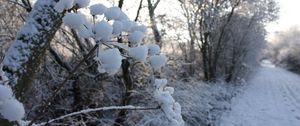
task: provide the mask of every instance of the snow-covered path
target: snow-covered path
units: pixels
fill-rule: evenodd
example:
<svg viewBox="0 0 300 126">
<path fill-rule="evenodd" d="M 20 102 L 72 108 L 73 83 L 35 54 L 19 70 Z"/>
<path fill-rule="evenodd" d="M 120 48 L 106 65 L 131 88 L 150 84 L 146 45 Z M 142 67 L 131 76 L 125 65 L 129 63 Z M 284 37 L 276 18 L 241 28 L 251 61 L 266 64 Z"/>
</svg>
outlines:
<svg viewBox="0 0 300 126">
<path fill-rule="evenodd" d="M 280 68 L 264 66 L 259 71 L 255 77 L 251 80 L 249 85 L 241 95 L 236 97 L 232 101 L 232 110 L 222 115 L 220 126 L 300 126 L 300 76 L 287 71 Z"/>
</svg>

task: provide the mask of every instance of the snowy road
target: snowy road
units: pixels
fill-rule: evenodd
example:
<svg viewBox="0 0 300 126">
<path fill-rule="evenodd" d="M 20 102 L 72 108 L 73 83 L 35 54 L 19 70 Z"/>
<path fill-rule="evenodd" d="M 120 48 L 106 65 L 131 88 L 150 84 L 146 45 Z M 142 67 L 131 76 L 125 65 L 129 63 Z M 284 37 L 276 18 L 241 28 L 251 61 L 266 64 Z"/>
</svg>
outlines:
<svg viewBox="0 0 300 126">
<path fill-rule="evenodd" d="M 222 115 L 220 126 L 300 126 L 300 76 L 287 71 L 280 68 L 263 66 L 259 71 L 257 75 L 251 80 L 249 85 L 241 95 L 236 97 L 232 101 L 232 110 Z"/>
</svg>

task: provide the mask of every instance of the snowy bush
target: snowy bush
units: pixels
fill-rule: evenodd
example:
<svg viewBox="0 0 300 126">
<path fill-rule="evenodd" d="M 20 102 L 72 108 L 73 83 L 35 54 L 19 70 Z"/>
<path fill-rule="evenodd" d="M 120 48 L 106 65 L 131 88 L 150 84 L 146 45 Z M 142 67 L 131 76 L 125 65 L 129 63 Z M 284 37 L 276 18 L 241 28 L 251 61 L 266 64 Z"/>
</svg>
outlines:
<svg viewBox="0 0 300 126">
<path fill-rule="evenodd" d="M 129 61 L 138 61 L 144 63 L 149 63 L 153 68 L 154 71 L 159 70 L 166 64 L 167 58 L 165 54 L 160 54 L 160 47 L 155 44 L 143 45 L 143 39 L 147 31 L 147 27 L 143 25 L 140 25 L 132 21 L 130 21 L 125 13 L 121 11 L 121 9 L 117 7 L 106 7 L 102 4 L 98 4 L 90 6 L 90 13 L 94 19 L 93 22 L 87 23 L 83 16 L 79 14 L 67 14 L 64 18 L 64 24 L 76 30 L 80 36 L 86 38 L 90 36 L 90 31 L 92 31 L 91 36 L 96 42 L 99 46 L 98 51 L 94 59 L 98 64 L 98 73 L 108 73 L 109 75 L 113 75 L 117 73 L 121 67 L 122 63 L 122 59 L 133 59 Z M 153 93 L 155 99 L 168 120 L 170 125 L 175 126 L 183 126 L 184 122 L 181 116 L 181 108 L 180 104 L 176 102 L 172 96 L 174 92 L 174 88 L 170 87 L 165 87 L 167 83 L 167 79 L 155 79 L 155 84 L 152 86 L 155 87 L 155 91 Z M 123 40 L 128 40 L 127 46 L 126 43 L 120 43 L 114 42 L 115 37 L 121 37 L 122 33 L 128 34 L 128 38 Z M 106 17 L 100 21 L 95 20 L 95 15 L 101 15 Z M 92 25 L 86 25 L 87 24 L 94 24 Z M 82 18 L 84 19 L 77 19 Z"/>
<path fill-rule="evenodd" d="M 167 59 L 165 55 L 160 53 L 160 49 L 158 45 L 145 45 L 143 42 L 147 29 L 145 25 L 141 25 L 129 20 L 128 16 L 118 7 L 107 7 L 102 4 L 98 4 L 90 6 L 90 15 L 83 14 L 80 10 L 80 8 L 86 8 L 89 4 L 90 0 L 59 0 L 54 7 L 55 11 L 66 13 L 62 19 L 64 25 L 67 26 L 73 30 L 81 37 L 93 41 L 89 44 L 95 46 L 88 54 L 88 56 L 94 56 L 94 60 L 98 67 L 97 69 L 98 73 L 104 73 L 111 75 L 117 74 L 122 65 L 122 60 L 125 59 L 131 64 L 137 61 L 147 64 L 149 63 L 153 66 L 153 70 L 159 70 L 165 63 Z M 151 92 L 159 106 L 152 106 L 152 109 L 161 109 L 164 113 L 165 118 L 167 118 L 170 125 L 177 126 L 182 126 L 184 123 L 181 116 L 181 107 L 172 96 L 174 92 L 174 88 L 170 87 L 166 87 L 167 79 L 155 79 L 155 84 L 151 86 L 157 89 Z M 25 122 L 21 120 L 25 117 L 25 111 L 22 103 L 15 99 L 12 89 L 6 84 L 7 79 L 2 71 L 2 67 L 0 67 L 0 112 L 0 116 L 10 121 Z M 121 107 L 113 107 L 112 109 L 116 108 L 133 109 L 139 108 L 142 110 L 147 107 L 137 107 L 129 106 Z M 72 116 L 72 113 L 66 116 L 62 116 L 56 119 L 52 119 L 52 121 L 58 120 L 67 117 Z M 117 39 L 123 39 L 123 43 L 116 42 Z M 41 105 L 42 108 L 48 105 L 48 100 L 45 105 Z M 90 112 L 87 110 L 82 110 L 81 113 Z M 91 58 L 86 56 L 83 60 Z M 98 109 L 102 111 L 107 109 Z M 98 17 L 102 17 L 99 21 Z M 87 18 L 92 16 L 92 19 Z M 49 101 L 50 104 L 53 101 Z M 46 124 L 45 122 L 40 124 Z"/>
</svg>

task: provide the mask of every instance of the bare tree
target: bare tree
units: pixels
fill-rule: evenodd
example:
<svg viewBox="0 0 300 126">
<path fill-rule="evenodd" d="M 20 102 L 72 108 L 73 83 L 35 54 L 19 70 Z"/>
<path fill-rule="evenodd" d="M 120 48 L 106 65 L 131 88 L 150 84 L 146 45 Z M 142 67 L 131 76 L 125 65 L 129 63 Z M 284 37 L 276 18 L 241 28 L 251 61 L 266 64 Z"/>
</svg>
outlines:
<svg viewBox="0 0 300 126">
<path fill-rule="evenodd" d="M 155 10 L 157 7 L 160 1 L 161 0 L 156 0 L 156 2 L 152 2 L 152 0 L 147 0 L 148 4 L 149 17 L 150 17 L 151 28 L 153 33 L 156 44 L 160 46 L 161 47 L 162 47 L 162 43 L 161 38 L 162 38 L 157 26 L 157 23 L 155 19 L 156 18 L 155 15 Z"/>
</svg>

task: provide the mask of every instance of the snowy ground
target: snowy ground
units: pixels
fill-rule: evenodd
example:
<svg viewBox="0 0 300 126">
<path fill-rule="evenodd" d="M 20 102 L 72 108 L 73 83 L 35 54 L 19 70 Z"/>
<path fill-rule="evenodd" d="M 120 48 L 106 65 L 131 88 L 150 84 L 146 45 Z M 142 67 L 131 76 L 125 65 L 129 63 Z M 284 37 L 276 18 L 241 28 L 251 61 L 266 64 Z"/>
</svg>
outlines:
<svg viewBox="0 0 300 126">
<path fill-rule="evenodd" d="M 259 71 L 255 76 L 250 82 L 249 86 L 245 87 L 245 91 L 241 95 L 236 97 L 232 99 L 231 111 L 224 113 L 219 124 L 221 126 L 300 126 L 300 76 L 287 71 L 280 68 L 275 67 L 270 64 L 264 64 Z"/>
</svg>

